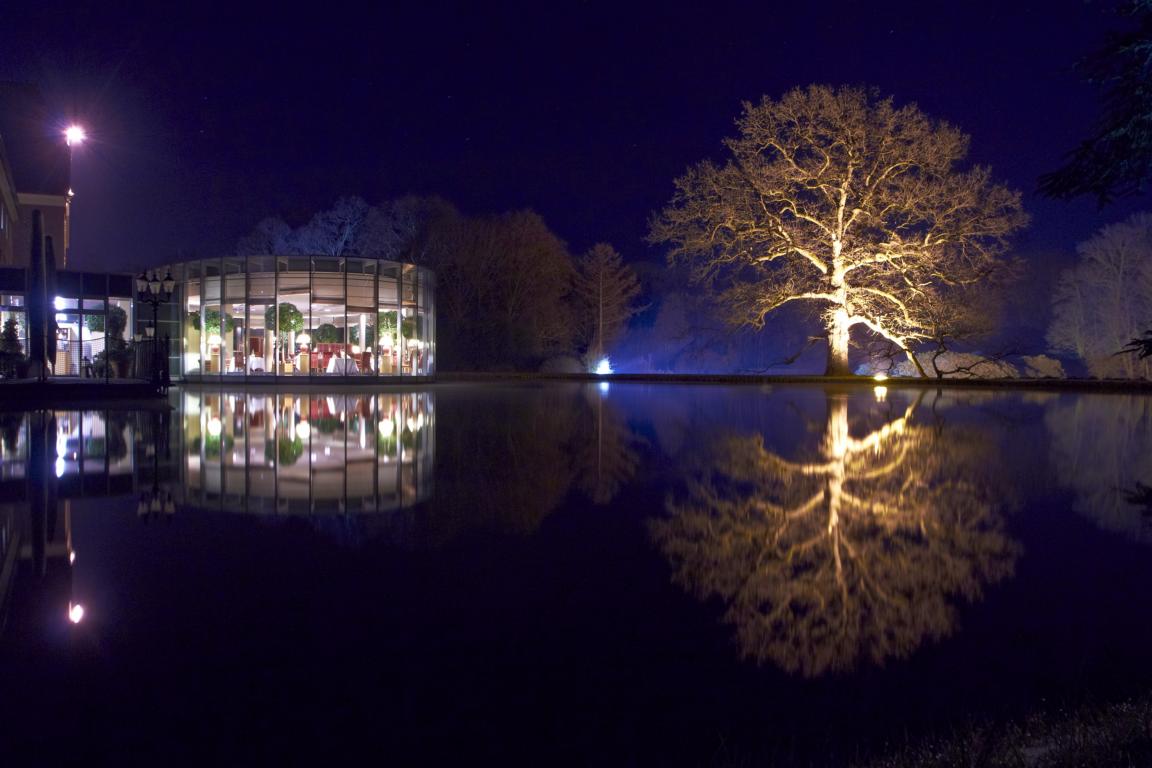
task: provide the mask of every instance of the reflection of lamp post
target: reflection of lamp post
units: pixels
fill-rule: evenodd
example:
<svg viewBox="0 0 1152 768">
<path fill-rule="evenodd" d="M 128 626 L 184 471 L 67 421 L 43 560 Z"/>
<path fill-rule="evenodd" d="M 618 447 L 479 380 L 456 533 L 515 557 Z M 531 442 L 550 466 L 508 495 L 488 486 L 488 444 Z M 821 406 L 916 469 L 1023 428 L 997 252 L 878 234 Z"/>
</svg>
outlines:
<svg viewBox="0 0 1152 768">
<path fill-rule="evenodd" d="M 158 387 L 162 385 L 161 376 L 160 353 L 156 331 L 158 320 L 158 309 L 161 304 L 169 303 L 173 294 L 175 282 L 169 271 L 162 280 L 158 271 L 151 270 L 137 276 L 135 281 L 137 302 L 147 304 L 152 307 L 152 327 L 146 330 L 151 338 L 152 350 L 152 382 Z"/>
<path fill-rule="evenodd" d="M 150 491 L 142 492 L 138 503 L 137 510 L 138 517 L 146 519 L 159 516 L 162 512 L 165 518 L 171 519 L 175 512 L 175 503 L 171 491 L 160 487 L 159 480 L 159 461 L 161 444 L 168 445 L 167 419 L 158 411 L 153 411 L 153 422 L 152 437 L 154 458 L 153 465 L 153 483 Z"/>
</svg>

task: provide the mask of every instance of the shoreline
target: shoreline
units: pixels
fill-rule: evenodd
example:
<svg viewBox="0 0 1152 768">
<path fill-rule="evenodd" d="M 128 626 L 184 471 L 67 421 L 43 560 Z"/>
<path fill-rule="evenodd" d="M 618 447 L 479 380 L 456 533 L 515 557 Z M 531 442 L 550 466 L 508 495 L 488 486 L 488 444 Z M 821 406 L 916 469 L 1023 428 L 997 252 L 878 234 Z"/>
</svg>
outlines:
<svg viewBox="0 0 1152 768">
<path fill-rule="evenodd" d="M 879 380 L 865 376 L 831 377 L 809 375 L 711 374 L 656 374 L 624 373 L 604 375 L 586 373 L 574 374 L 527 372 L 475 372 L 442 373 L 430 376 L 396 378 L 334 377 L 200 378 L 172 382 L 171 388 L 192 390 L 236 390 L 322 391 L 335 389 L 353 391 L 406 391 L 446 385 L 581 383 L 610 384 L 646 384 L 696 386 L 767 386 L 884 387 L 888 389 L 940 389 L 1066 392 L 1129 394 L 1152 394 L 1152 380 L 1042 379 L 947 379 L 896 377 Z M 42 408 L 77 409 L 131 409 L 167 406 L 167 395 L 156 392 L 151 383 L 136 381 L 21 381 L 0 381 L 0 411 L 31 410 Z"/>
</svg>

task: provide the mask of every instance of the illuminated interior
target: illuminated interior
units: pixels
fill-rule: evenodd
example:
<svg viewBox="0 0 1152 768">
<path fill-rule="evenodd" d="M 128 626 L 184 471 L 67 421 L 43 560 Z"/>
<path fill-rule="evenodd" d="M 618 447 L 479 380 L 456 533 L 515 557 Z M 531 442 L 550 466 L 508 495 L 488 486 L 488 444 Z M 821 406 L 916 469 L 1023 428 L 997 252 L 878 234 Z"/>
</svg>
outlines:
<svg viewBox="0 0 1152 768">
<path fill-rule="evenodd" d="M 431 272 L 415 265 L 376 260 L 313 256 L 247 256 L 187 262 L 170 267 L 178 287 L 173 300 L 180 316 L 173 318 L 172 338 L 179 338 L 179 354 L 172 357 L 171 371 L 189 377 L 228 377 L 421 376 L 435 372 L 435 328 L 434 279 Z"/>
</svg>

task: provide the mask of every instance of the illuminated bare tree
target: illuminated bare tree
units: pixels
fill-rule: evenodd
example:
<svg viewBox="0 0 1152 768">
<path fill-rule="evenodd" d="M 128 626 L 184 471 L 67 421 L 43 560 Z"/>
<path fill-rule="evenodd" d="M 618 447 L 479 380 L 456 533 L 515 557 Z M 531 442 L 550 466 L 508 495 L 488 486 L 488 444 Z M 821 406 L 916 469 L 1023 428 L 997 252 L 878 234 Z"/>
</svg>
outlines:
<svg viewBox="0 0 1152 768">
<path fill-rule="evenodd" d="M 702 161 L 676 181 L 676 195 L 651 226 L 651 240 L 671 244 L 670 257 L 692 264 L 696 280 L 715 287 L 737 324 L 762 328 L 768 314 L 787 303 L 801 301 L 820 308 L 829 343 L 828 375 L 848 375 L 850 331 L 860 325 L 906 351 L 929 334 L 923 308 L 926 295 L 977 282 L 999 263 L 1008 237 L 1026 222 L 1018 193 L 993 183 L 988 168 L 959 169 L 968 147 L 968 137 L 948 124 L 931 120 L 913 104 L 898 108 L 867 89 L 813 86 L 788 92 L 778 102 L 765 97 L 759 104 L 746 103 L 737 124 L 739 135 L 724 142 L 731 156 L 723 165 Z"/>
<path fill-rule="evenodd" d="M 1049 343 L 1056 349 L 1074 353 L 1084 361 L 1092 375 L 1099 377 L 1152 377 L 1152 359 L 1119 353 L 1152 321 L 1152 213 L 1135 214 L 1126 221 L 1103 228 L 1096 236 L 1078 246 L 1080 259 L 1077 265 L 1060 276 L 1053 297 L 1053 317 L 1048 336 Z"/>
<path fill-rule="evenodd" d="M 578 259 L 574 287 L 579 322 L 586 347 L 587 363 L 602 360 L 608 347 L 618 339 L 630 318 L 642 309 L 636 302 L 641 290 L 635 270 L 623 263 L 619 253 L 610 244 L 598 243 Z"/>
<path fill-rule="evenodd" d="M 948 636 L 956 622 L 956 599 L 977 600 L 983 588 L 1012 572 L 1017 547 L 1006 537 L 990 485 L 976 476 L 976 460 L 987 446 L 974 436 L 944 435 L 913 420 L 917 404 L 861 437 L 852 436 L 846 397 L 831 395 L 825 432 L 816 455 L 805 461 L 790 461 L 767 449 L 761 436 L 735 437 L 723 443 L 714 456 L 689 483 L 687 496 L 668 501 L 669 516 L 652 525 L 655 540 L 674 566 L 674 579 L 701 598 L 718 596 L 726 606 L 725 619 L 734 625 L 742 655 L 808 676 L 849 669 L 861 661 L 877 663 L 911 654 L 925 639 Z"/>
</svg>

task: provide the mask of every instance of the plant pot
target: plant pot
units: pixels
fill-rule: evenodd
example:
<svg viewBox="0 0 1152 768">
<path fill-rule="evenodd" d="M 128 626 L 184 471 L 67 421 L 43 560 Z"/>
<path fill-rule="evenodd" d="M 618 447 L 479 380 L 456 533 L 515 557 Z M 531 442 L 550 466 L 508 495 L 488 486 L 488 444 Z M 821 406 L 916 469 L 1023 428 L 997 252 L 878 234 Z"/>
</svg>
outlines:
<svg viewBox="0 0 1152 768">
<path fill-rule="evenodd" d="M 111 361 L 113 374 L 115 378 L 128 378 L 131 364 L 131 360 L 123 359 L 114 359 Z"/>
</svg>

